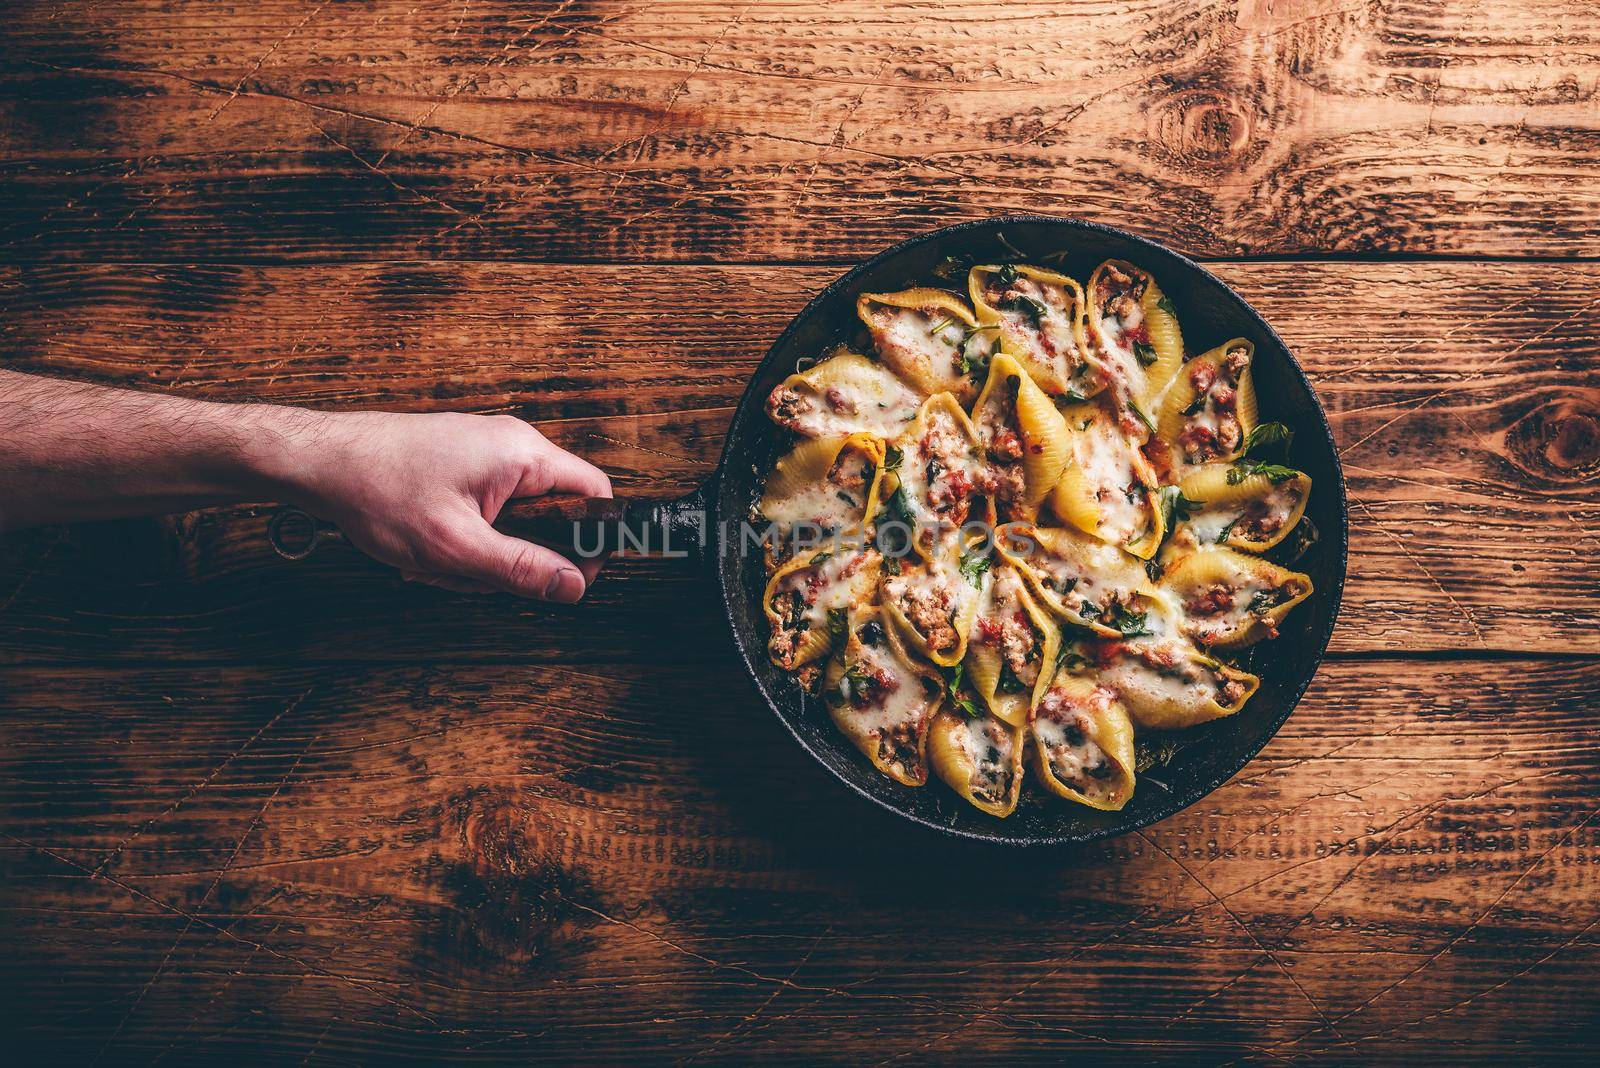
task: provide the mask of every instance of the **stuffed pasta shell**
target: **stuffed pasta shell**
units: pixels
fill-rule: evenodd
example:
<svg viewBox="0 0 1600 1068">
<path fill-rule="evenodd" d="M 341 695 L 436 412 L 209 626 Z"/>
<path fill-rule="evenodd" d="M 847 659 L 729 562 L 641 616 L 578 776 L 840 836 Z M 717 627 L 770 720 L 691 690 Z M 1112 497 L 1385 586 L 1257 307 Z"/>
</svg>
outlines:
<svg viewBox="0 0 1600 1068">
<path fill-rule="evenodd" d="M 1183 363 L 1184 345 L 1174 307 L 1149 273 L 1125 261 L 1107 260 L 1092 273 L 1087 289 L 1089 339 L 1120 406 L 1134 405 L 1147 423 L 1153 403 Z"/>
<path fill-rule="evenodd" d="M 843 439 L 816 439 L 804 441 L 779 460 L 767 481 L 756 511 L 769 523 L 768 542 L 774 563 L 786 561 L 797 551 L 819 547 L 823 540 L 844 532 L 865 532 L 866 525 L 875 514 L 885 448 L 882 440 L 869 434 L 856 434 Z"/>
<path fill-rule="evenodd" d="M 1309 576 L 1289 570 L 1264 559 L 1211 544 L 1184 554 L 1166 568 L 1160 584 L 1183 603 L 1183 630 L 1200 648 L 1237 649 L 1276 635 L 1286 615 L 1314 592 Z"/>
<path fill-rule="evenodd" d="M 996 327 L 998 348 L 1021 364 L 1045 393 L 1071 401 L 1086 399 L 1102 389 L 1106 381 L 1096 360 L 1091 357 L 1087 336 L 1083 292 L 1078 282 L 1064 275 L 1032 266 L 1002 264 L 973 267 L 968 278 L 969 295 L 979 324 Z"/>
<path fill-rule="evenodd" d="M 940 676 L 907 652 L 893 628 L 885 623 L 878 608 L 869 605 L 849 611 L 846 638 L 830 661 L 823 679 L 823 699 L 836 726 L 882 773 L 907 786 L 922 786 L 928 778 L 928 728 L 943 698 L 944 688 Z"/>
<path fill-rule="evenodd" d="M 834 438 L 863 432 L 886 438 L 894 437 L 915 417 L 924 397 L 881 363 L 847 350 L 823 360 L 805 371 L 790 376 L 770 393 L 765 410 L 772 421 L 808 438 Z"/>
<path fill-rule="evenodd" d="M 885 617 L 898 628 L 904 641 L 915 653 L 944 668 L 960 664 L 967 651 L 970 633 L 979 602 L 990 580 L 988 572 L 972 565 L 971 555 L 958 549 L 956 536 L 950 536 L 927 558 L 906 557 L 882 576 L 879 594 Z"/>
<path fill-rule="evenodd" d="M 881 495 L 884 502 L 880 523 L 893 521 L 905 525 L 910 531 L 885 532 L 885 548 L 901 547 L 906 533 L 913 535 L 912 545 L 925 557 L 931 555 L 934 544 L 973 519 L 992 520 L 989 470 L 977 430 L 953 395 L 943 392 L 927 399 L 910 427 L 886 450 L 888 475 Z M 982 509 L 975 518 L 973 511 L 975 505 Z"/>
<path fill-rule="evenodd" d="M 1251 369 L 1254 347 L 1247 339 L 1234 339 L 1191 360 L 1179 371 L 1163 399 L 1157 421 L 1158 436 L 1167 451 L 1170 472 L 1176 475 L 1202 463 L 1239 456 L 1258 415 Z"/>
<path fill-rule="evenodd" d="M 1060 634 L 1046 610 L 1036 601 L 1019 570 L 1001 556 L 991 569 L 991 579 L 980 593 L 966 654 L 966 676 L 973 690 L 991 713 L 1010 724 L 1019 725 L 1026 721 L 1027 711 L 1048 676 L 1048 667 L 1054 664 Z"/>
<path fill-rule="evenodd" d="M 1123 809 L 1135 790 L 1134 730 L 1127 711 L 1114 691 L 1085 676 L 1060 671 L 1033 706 L 1029 717 L 1030 753 L 1037 779 L 1055 795 L 1098 809 L 1112 811 Z"/>
<path fill-rule="evenodd" d="M 1247 551 L 1264 552 L 1279 544 L 1302 518 L 1311 490 L 1311 478 L 1302 472 L 1274 465 L 1258 465 L 1247 463 L 1205 465 L 1189 473 L 1179 483 L 1180 492 L 1189 503 L 1185 525 L 1197 541 L 1208 544 L 1220 544 Z"/>
<path fill-rule="evenodd" d="M 986 488 L 996 505 L 1019 517 L 1031 516 L 1059 479 L 1070 457 L 1071 440 L 1065 418 L 1017 361 L 1002 353 L 991 361 L 987 382 L 973 409 L 973 422 L 988 465 Z"/>
<path fill-rule="evenodd" d="M 1024 523 L 1013 523 L 1000 528 L 995 539 L 999 554 L 1022 574 L 1034 598 L 1056 617 L 1107 636 L 1123 634 L 1146 611 L 1151 590 L 1145 568 L 1117 548 L 1098 541 L 1074 529 L 1040 527 Z"/>
<path fill-rule="evenodd" d="M 770 626 L 769 655 L 776 666 L 790 672 L 827 655 L 834 639 L 833 631 L 842 623 L 845 613 L 851 606 L 870 603 L 879 575 L 881 556 L 871 545 L 824 549 L 792 559 L 774 572 L 764 590 L 763 607 Z"/>
<path fill-rule="evenodd" d="M 999 818 L 1009 816 L 1016 808 L 1022 787 L 1025 744 L 1024 725 L 1009 723 L 991 714 L 968 715 L 947 705 L 935 715 L 930 731 L 929 754 L 934 773 L 957 794 L 982 811 Z"/>
<path fill-rule="evenodd" d="M 968 405 L 977 394 L 986 364 L 995 347 L 995 329 L 982 326 L 966 303 L 944 289 L 920 288 L 898 292 L 861 294 L 857 302 L 858 315 L 867 328 L 884 364 L 927 396 L 946 391 Z"/>
<path fill-rule="evenodd" d="M 1099 684 L 1116 693 L 1138 728 L 1161 730 L 1186 728 L 1238 712 L 1254 693 L 1260 680 L 1201 652 L 1181 635 L 1150 635 L 1121 640 L 1093 639 L 1079 643 Z"/>
<path fill-rule="evenodd" d="M 1070 439 L 1070 456 L 1049 498 L 1058 518 L 1099 539 L 1145 559 L 1153 555 L 1165 535 L 1165 515 L 1157 491 L 1157 478 L 1147 458 L 1110 413 L 1094 403 L 1070 407 L 1065 413 Z"/>
</svg>

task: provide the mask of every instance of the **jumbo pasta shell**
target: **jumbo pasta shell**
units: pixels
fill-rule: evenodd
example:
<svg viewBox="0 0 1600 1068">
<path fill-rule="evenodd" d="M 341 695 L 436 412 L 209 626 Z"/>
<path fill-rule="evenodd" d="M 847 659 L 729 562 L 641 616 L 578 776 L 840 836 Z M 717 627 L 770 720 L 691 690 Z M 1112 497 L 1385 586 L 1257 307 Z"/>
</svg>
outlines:
<svg viewBox="0 0 1600 1068">
<path fill-rule="evenodd" d="M 882 363 L 847 350 L 822 361 L 803 372 L 791 375 L 768 396 L 767 415 L 775 422 L 807 438 L 836 438 L 865 432 L 884 438 L 894 438 L 915 416 L 925 395 L 906 383 Z"/>
<path fill-rule="evenodd" d="M 1247 473 L 1231 464 L 1207 464 L 1190 472 L 1178 483 L 1182 494 L 1202 507 L 1185 523 L 1201 543 L 1220 544 L 1251 552 L 1265 552 L 1280 543 L 1301 520 L 1311 491 L 1312 479 L 1300 471 L 1278 482 L 1261 473 Z"/>
<path fill-rule="evenodd" d="M 982 265 L 971 268 L 967 285 L 975 314 L 982 325 L 995 327 L 1000 350 L 1018 361 L 1045 393 L 1070 399 L 1086 399 L 1105 387 L 1105 378 L 1090 348 L 1087 335 L 1086 312 L 1082 289 L 1074 279 L 1060 273 L 1026 265 Z M 1010 283 L 999 281 L 1009 270 L 1012 277 Z"/>
<path fill-rule="evenodd" d="M 943 680 L 907 652 L 893 628 L 885 624 L 878 607 L 868 606 L 850 611 L 847 638 L 839 647 L 824 673 L 823 699 L 836 726 L 881 772 L 905 786 L 922 786 L 928 778 L 928 728 L 943 699 Z"/>
<path fill-rule="evenodd" d="M 1035 776 L 1050 792 L 1074 802 L 1105 811 L 1120 811 L 1132 797 L 1135 787 L 1134 731 L 1127 711 L 1112 691 L 1099 685 L 1091 678 L 1061 672 L 1031 710 L 1028 723 L 1029 755 Z"/>
<path fill-rule="evenodd" d="M 973 423 L 991 465 L 1000 464 L 999 445 L 1004 432 L 1009 431 L 1016 436 L 1023 476 L 1021 506 L 1030 515 L 1055 485 L 1068 461 L 1071 445 L 1067 423 L 1052 401 L 1033 381 L 1025 368 L 1009 355 L 1002 354 L 993 358 L 985 386 L 973 409 Z"/>
<path fill-rule="evenodd" d="M 884 365 L 925 394 L 952 392 L 963 403 L 970 403 L 979 390 L 974 373 L 983 365 L 971 356 L 976 346 L 985 362 L 994 344 L 965 302 L 943 289 L 917 288 L 891 293 L 864 293 L 857 299 L 857 315 L 866 326 Z"/>
<path fill-rule="evenodd" d="M 981 811 L 998 818 L 1008 817 L 1017 807 L 1023 778 L 1022 764 L 1025 747 L 1024 725 L 1007 723 L 990 715 L 970 717 L 945 705 L 934 718 L 930 729 L 929 758 L 935 774 L 956 793 Z"/>
<path fill-rule="evenodd" d="M 1200 646 L 1228 650 L 1245 647 L 1275 633 L 1287 614 L 1314 592 L 1311 578 L 1258 557 L 1218 546 L 1205 546 L 1185 555 L 1167 568 L 1160 582 L 1186 605 L 1184 630 Z"/>
</svg>

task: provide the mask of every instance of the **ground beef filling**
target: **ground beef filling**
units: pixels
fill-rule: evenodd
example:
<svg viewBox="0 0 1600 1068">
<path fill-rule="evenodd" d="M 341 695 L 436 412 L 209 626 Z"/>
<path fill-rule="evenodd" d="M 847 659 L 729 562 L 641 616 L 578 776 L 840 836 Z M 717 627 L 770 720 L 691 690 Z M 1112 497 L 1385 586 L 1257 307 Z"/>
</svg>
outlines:
<svg viewBox="0 0 1600 1068">
<path fill-rule="evenodd" d="M 1200 463 L 1235 452 L 1242 442 L 1244 431 L 1237 414 L 1237 390 L 1240 376 L 1249 363 L 1249 351 L 1240 345 L 1228 350 L 1219 364 L 1197 360 L 1187 371 L 1195 398 L 1183 412 L 1189 419 L 1179 436 L 1179 444 L 1188 463 Z"/>
<path fill-rule="evenodd" d="M 885 585 L 885 591 L 896 601 L 907 620 L 924 637 L 931 651 L 942 653 L 953 652 L 961 642 L 954 620 L 959 604 L 956 593 L 949 576 L 937 576 L 931 581 L 908 582 L 905 578 L 893 579 Z"/>
</svg>

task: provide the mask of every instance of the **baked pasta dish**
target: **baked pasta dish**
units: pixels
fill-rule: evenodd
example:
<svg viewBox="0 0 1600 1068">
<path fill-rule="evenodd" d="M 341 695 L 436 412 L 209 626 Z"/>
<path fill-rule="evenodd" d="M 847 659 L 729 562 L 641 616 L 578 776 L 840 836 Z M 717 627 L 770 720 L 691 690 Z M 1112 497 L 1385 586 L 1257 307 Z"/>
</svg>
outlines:
<svg viewBox="0 0 1600 1068">
<path fill-rule="evenodd" d="M 1286 615 L 1313 593 L 1311 579 L 1266 556 L 1300 525 L 1312 480 L 1282 463 L 1292 432 L 1279 422 L 1260 422 L 1249 338 L 1232 338 L 1198 354 L 1186 346 L 1177 310 L 1147 271 L 1113 259 L 1080 281 L 1044 267 L 1011 262 L 970 266 L 964 294 L 937 285 L 858 296 L 858 339 L 798 368 L 767 400 L 769 418 L 794 433 L 795 443 L 770 472 L 755 510 L 763 529 L 768 579 L 763 594 L 771 661 L 824 703 L 834 723 L 878 770 L 907 787 L 924 787 L 932 774 L 981 811 L 1003 819 L 1016 809 L 1026 777 L 1048 794 L 1099 810 L 1120 810 L 1136 791 L 1136 736 L 1188 728 L 1235 713 L 1250 700 L 1260 681 L 1233 659 L 1245 648 L 1275 636 Z"/>
</svg>

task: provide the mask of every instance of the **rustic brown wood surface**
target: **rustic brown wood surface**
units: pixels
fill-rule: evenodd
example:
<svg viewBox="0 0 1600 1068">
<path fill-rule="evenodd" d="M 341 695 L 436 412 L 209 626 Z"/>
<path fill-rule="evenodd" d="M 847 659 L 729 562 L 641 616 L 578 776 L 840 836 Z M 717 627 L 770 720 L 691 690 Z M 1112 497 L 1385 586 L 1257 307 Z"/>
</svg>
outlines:
<svg viewBox="0 0 1600 1068">
<path fill-rule="evenodd" d="M 633 497 L 680 494 L 711 469 L 746 375 L 786 320 L 845 264 L 913 231 L 1002 211 L 1039 210 L 1120 224 L 1207 259 L 1278 327 L 1309 371 L 1332 420 L 1351 494 L 1352 567 L 1333 651 L 1301 706 L 1260 758 L 1206 800 L 1143 833 L 1061 854 L 999 854 L 933 839 L 857 802 L 797 749 L 743 681 L 711 591 L 669 561 L 620 561 L 580 607 L 557 609 L 415 589 L 338 547 L 294 566 L 269 554 L 258 509 L 22 533 L 0 541 L 0 997 L 11 1046 L 42 1062 L 481 1062 L 998 1063 L 1090 1057 L 1114 1063 L 1590 1062 L 1600 1020 L 1600 247 L 1600 13 L 1577 0 L 974 3 L 289 0 L 177 4 L 15 4 L 0 26 L 0 366 L 204 397 L 407 410 L 513 411 L 607 468 Z"/>
</svg>

